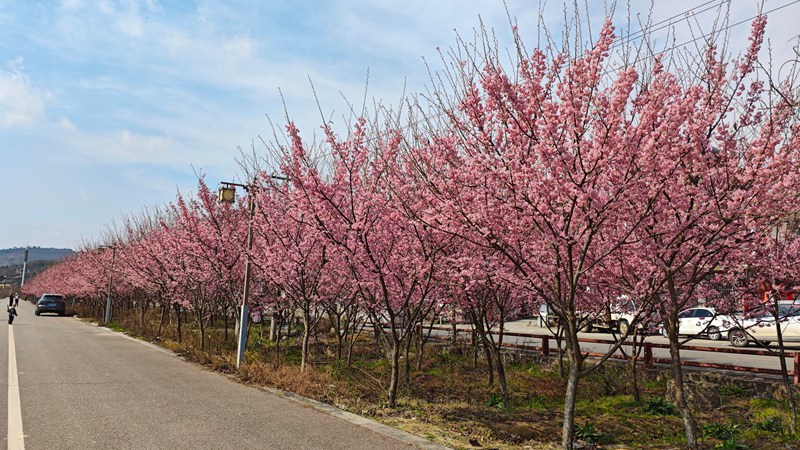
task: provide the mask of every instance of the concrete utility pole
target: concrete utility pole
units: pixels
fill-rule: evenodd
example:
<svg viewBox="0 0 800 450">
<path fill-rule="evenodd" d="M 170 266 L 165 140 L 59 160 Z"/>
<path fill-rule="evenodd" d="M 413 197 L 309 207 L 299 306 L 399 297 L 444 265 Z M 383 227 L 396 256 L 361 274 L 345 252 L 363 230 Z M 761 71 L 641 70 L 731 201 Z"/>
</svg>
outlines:
<svg viewBox="0 0 800 450">
<path fill-rule="evenodd" d="M 29 252 L 29 248 L 26 244 L 26 248 L 24 252 L 24 257 L 22 274 L 21 283 L 21 288 L 24 287 L 26 274 L 26 268 L 28 260 Z"/>
</svg>

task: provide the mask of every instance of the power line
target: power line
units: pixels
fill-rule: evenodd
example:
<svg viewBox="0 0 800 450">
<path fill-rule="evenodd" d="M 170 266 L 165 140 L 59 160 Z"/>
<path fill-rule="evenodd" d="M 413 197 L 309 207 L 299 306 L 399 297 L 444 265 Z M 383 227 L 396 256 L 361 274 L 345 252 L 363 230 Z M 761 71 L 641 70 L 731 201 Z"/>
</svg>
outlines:
<svg viewBox="0 0 800 450">
<path fill-rule="evenodd" d="M 794 0 L 788 3 L 770 10 L 732 24 L 726 26 L 717 31 L 710 32 L 706 34 L 693 39 L 682 44 L 680 44 L 665 50 L 664 52 L 672 50 L 683 47 L 699 40 L 710 36 L 718 32 L 722 32 L 739 25 L 750 22 L 758 17 L 767 15 L 795 4 L 800 3 L 800 0 Z"/>
<path fill-rule="evenodd" d="M 788 3 L 745 19 L 692 39 L 681 44 L 677 44 L 658 53 L 659 55 L 684 47 L 697 41 L 746 23 L 750 22 L 758 17 L 770 14 L 796 4 L 800 2 L 800 0 L 794 0 Z M 404 131 L 412 127 L 418 126 L 431 119 L 436 119 L 444 116 L 447 112 L 443 111 L 425 117 L 398 129 Z M 717 1 L 718 0 L 711 0 L 657 23 L 660 24 L 667 22 L 679 16 L 684 15 L 696 9 L 701 8 Z M 731 0 L 721 0 L 717 4 L 704 9 L 700 13 L 704 12 L 719 6 Z M 658 28 L 654 30 L 650 30 L 646 27 L 636 33 L 641 33 L 657 31 L 665 27 Z M 618 72 L 620 69 L 610 69 L 602 75 Z M 366 140 L 366 142 L 372 142 L 379 139 L 380 135 Z M 642 61 L 647 57 L 635 60 L 630 64 L 632 65 Z M 609 49 L 615 48 L 611 46 Z"/>
<path fill-rule="evenodd" d="M 626 36 L 618 38 L 617 40 L 622 41 L 627 41 L 633 39 L 637 39 L 641 36 L 644 36 L 646 32 L 650 33 L 664 29 L 673 25 L 673 20 L 680 17 L 685 16 L 691 13 L 695 15 L 702 13 L 721 6 L 725 3 L 729 3 L 731 0 L 710 0 L 701 4 L 667 18 Z M 715 4 L 699 11 L 694 12 L 695 10 L 713 3 Z M 610 49 L 623 45 L 623 42 L 610 47 Z"/>
</svg>

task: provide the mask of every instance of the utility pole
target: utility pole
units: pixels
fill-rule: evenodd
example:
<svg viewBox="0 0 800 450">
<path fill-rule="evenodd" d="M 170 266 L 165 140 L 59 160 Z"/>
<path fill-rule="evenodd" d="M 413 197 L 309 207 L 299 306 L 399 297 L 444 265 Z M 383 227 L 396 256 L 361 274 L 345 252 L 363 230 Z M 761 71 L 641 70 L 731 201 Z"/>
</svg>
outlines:
<svg viewBox="0 0 800 450">
<path fill-rule="evenodd" d="M 220 202 L 231 204 L 235 201 L 235 187 L 243 187 L 248 194 L 248 221 L 247 238 L 245 250 L 245 268 L 243 292 L 240 313 L 238 333 L 238 340 L 236 362 L 237 360 L 237 368 L 241 366 L 244 361 L 244 356 L 247 344 L 247 330 L 249 314 L 249 306 L 251 267 L 251 254 L 253 242 L 253 223 L 256 206 L 255 194 L 254 190 L 258 187 L 256 178 L 251 184 L 242 184 L 231 182 L 222 182 L 218 192 L 218 198 Z M 268 175 L 269 178 L 288 181 L 288 178 L 276 175 Z"/>
<path fill-rule="evenodd" d="M 29 247 L 27 244 L 24 253 L 24 257 L 22 275 L 21 284 L 20 288 L 24 287 L 26 274 L 26 269 L 28 260 L 29 252 Z"/>
</svg>

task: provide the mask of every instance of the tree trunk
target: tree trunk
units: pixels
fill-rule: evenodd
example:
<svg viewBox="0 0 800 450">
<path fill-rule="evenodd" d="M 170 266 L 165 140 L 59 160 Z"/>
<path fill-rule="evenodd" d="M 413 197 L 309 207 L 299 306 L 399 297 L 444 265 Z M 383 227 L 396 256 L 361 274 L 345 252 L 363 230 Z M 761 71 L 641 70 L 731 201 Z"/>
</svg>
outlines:
<svg viewBox="0 0 800 450">
<path fill-rule="evenodd" d="M 283 317 L 279 316 L 277 319 L 277 323 L 273 322 L 274 326 L 272 327 L 276 334 L 274 342 L 275 346 L 276 357 L 280 360 L 280 347 L 282 339 L 282 331 Z"/>
<path fill-rule="evenodd" d="M 492 350 L 490 343 L 484 335 L 482 339 L 484 344 L 484 351 L 487 363 L 488 375 L 488 384 L 493 387 L 494 381 L 494 375 L 495 371 L 494 364 L 494 358 Z"/>
<path fill-rule="evenodd" d="M 202 315 L 198 316 L 198 324 L 200 336 L 200 350 L 203 351 L 205 350 L 205 325 L 204 321 L 201 316 Z"/>
<path fill-rule="evenodd" d="M 629 359 L 628 363 L 631 380 L 631 394 L 634 400 L 637 404 L 641 404 L 641 395 L 638 376 L 638 358 L 641 354 L 644 343 L 645 335 L 642 333 L 640 339 L 637 334 L 632 334 L 632 346 L 631 353 L 628 357 Z"/>
<path fill-rule="evenodd" d="M 501 394 L 504 408 L 509 409 L 511 405 L 510 404 L 510 397 L 508 389 L 507 381 L 502 357 L 502 353 L 499 346 L 495 351 L 496 359 L 496 367 L 498 378 L 499 383 L 501 388 Z"/>
<path fill-rule="evenodd" d="M 274 311 L 271 315 L 270 324 L 270 342 L 276 342 L 278 338 L 278 327 L 280 326 L 280 322 L 278 314 Z"/>
<path fill-rule="evenodd" d="M 307 311 L 303 311 L 303 330 L 301 350 L 301 371 L 302 373 L 305 369 L 308 355 L 308 351 L 311 331 L 310 328 L 310 322 Z"/>
<path fill-rule="evenodd" d="M 574 432 L 575 407 L 577 396 L 578 382 L 579 380 L 577 362 L 570 359 L 567 381 L 564 408 L 564 417 L 562 427 L 562 448 L 565 450 L 573 450 Z"/>
<path fill-rule="evenodd" d="M 680 349 L 678 341 L 677 330 L 668 323 L 670 338 L 670 345 L 671 367 L 674 385 L 674 395 L 676 404 L 681 414 L 684 427 L 687 448 L 693 449 L 697 448 L 698 431 L 696 423 L 686 399 L 682 367 L 680 363 Z"/>
<path fill-rule="evenodd" d="M 641 404 L 641 395 L 639 387 L 637 365 L 638 367 L 637 358 L 638 355 L 635 352 L 630 358 L 629 362 L 629 366 L 631 378 L 631 394 L 636 404 Z"/>
<path fill-rule="evenodd" d="M 174 304 L 175 309 L 177 318 L 177 329 L 178 343 L 182 343 L 182 327 L 181 312 L 181 308 L 178 304 Z"/>
<path fill-rule="evenodd" d="M 399 382 L 399 360 L 401 348 L 401 341 L 397 339 L 394 339 L 391 354 L 391 374 L 388 399 L 390 408 L 395 408 L 397 404 L 397 394 Z"/>
<path fill-rule="evenodd" d="M 409 335 L 405 342 L 404 349 L 404 374 L 403 378 L 404 380 L 404 384 L 406 385 L 410 384 L 410 368 L 411 364 L 410 355 L 410 350 L 412 343 L 412 336 Z"/>
<path fill-rule="evenodd" d="M 510 394 L 509 396 L 507 381 L 505 373 L 502 352 L 503 337 L 505 320 L 503 320 L 501 315 L 501 319 L 499 323 L 499 331 L 496 346 L 489 336 L 487 334 L 487 339 L 493 346 L 493 352 L 496 357 L 496 367 L 498 378 L 500 384 L 502 397 L 504 408 L 509 409 L 510 407 Z"/>
<path fill-rule="evenodd" d="M 426 342 L 425 332 L 422 324 L 418 327 L 417 340 L 416 370 L 419 371 L 422 369 L 423 359 L 424 353 L 424 349 Z M 431 327 L 433 326 L 433 322 L 431 322 Z"/>
<path fill-rule="evenodd" d="M 371 314 L 371 319 L 373 323 L 373 330 L 375 342 L 376 347 L 377 351 L 385 354 L 387 345 L 384 341 L 384 335 L 381 324 L 376 314 Z"/>
<path fill-rule="evenodd" d="M 791 413 L 790 429 L 793 435 L 797 433 L 797 410 L 794 393 L 794 387 L 792 382 L 789 377 L 788 369 L 785 358 L 786 358 L 786 354 L 779 313 L 775 315 L 776 320 L 775 324 L 779 349 L 779 357 L 782 379 L 789 398 L 789 406 Z M 796 367 L 793 369 L 797 372 L 800 368 Z"/>
<path fill-rule="evenodd" d="M 347 360 L 346 363 L 348 368 L 352 367 L 352 361 L 353 351 L 355 343 L 355 339 L 354 339 L 348 342 Z"/>
<path fill-rule="evenodd" d="M 146 323 L 145 322 L 146 317 L 147 301 L 143 300 L 141 303 L 140 325 L 140 326 L 144 332 Z"/>
<path fill-rule="evenodd" d="M 161 317 L 159 323 L 158 329 L 156 334 L 156 338 L 160 338 L 165 320 L 168 310 L 168 305 L 164 304 L 162 304 L 161 309 Z"/>
<path fill-rule="evenodd" d="M 224 341 L 226 345 L 229 341 L 229 318 L 228 305 L 224 306 L 223 314 L 224 334 Z"/>
</svg>

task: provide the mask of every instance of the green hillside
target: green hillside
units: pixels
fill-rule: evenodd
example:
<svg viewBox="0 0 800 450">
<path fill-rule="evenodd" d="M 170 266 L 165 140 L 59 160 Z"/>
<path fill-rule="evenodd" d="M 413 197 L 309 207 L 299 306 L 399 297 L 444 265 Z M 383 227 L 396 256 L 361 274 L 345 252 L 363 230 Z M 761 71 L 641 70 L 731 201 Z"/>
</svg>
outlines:
<svg viewBox="0 0 800 450">
<path fill-rule="evenodd" d="M 59 261 L 75 253 L 70 249 L 48 248 L 36 247 L 30 247 L 29 250 L 28 262 L 41 261 Z M 0 266 L 6 266 L 23 265 L 25 247 L 17 247 L 19 248 L 0 249 Z"/>
</svg>

